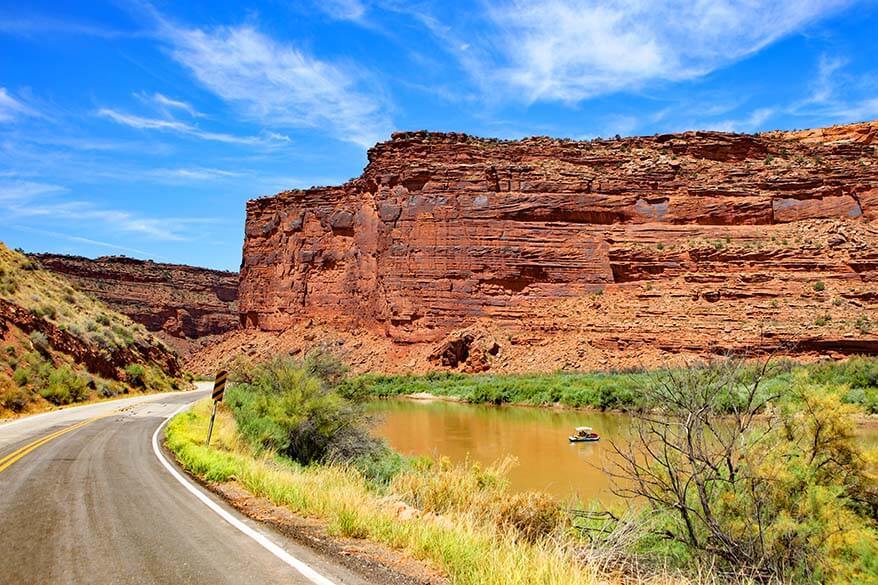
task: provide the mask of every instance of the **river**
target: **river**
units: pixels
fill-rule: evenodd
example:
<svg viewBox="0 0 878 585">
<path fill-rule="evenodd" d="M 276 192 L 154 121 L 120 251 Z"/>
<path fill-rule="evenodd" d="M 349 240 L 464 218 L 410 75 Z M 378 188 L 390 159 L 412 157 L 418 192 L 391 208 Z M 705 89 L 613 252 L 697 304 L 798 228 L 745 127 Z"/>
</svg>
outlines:
<svg viewBox="0 0 878 585">
<path fill-rule="evenodd" d="M 470 461 L 489 465 L 508 455 L 514 456 L 518 462 L 508 475 L 512 491 L 542 490 L 564 500 L 577 499 L 584 504 L 595 499 L 607 502 L 613 498 L 610 477 L 601 469 L 612 463 L 612 449 L 609 440 L 623 438 L 630 427 L 630 417 L 622 413 L 607 413 L 527 407 L 480 405 L 441 401 L 419 401 L 399 399 L 374 401 L 371 409 L 380 417 L 375 429 L 376 434 L 386 439 L 392 448 L 407 455 L 447 456 L 453 461 Z M 570 444 L 567 438 L 576 426 L 592 426 L 601 436 L 601 442 Z M 861 430 L 865 439 L 871 447 L 878 446 L 878 429 Z"/>
</svg>

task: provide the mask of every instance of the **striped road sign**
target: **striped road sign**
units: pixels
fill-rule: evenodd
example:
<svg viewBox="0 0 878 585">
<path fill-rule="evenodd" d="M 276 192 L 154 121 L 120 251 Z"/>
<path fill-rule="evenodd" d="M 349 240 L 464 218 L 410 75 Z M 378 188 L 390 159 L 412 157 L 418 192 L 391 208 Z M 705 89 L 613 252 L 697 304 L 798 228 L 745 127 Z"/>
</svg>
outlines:
<svg viewBox="0 0 878 585">
<path fill-rule="evenodd" d="M 218 372 L 215 381 L 215 383 L 212 395 L 212 399 L 215 401 L 222 401 L 228 375 L 228 371 L 222 370 Z"/>
</svg>

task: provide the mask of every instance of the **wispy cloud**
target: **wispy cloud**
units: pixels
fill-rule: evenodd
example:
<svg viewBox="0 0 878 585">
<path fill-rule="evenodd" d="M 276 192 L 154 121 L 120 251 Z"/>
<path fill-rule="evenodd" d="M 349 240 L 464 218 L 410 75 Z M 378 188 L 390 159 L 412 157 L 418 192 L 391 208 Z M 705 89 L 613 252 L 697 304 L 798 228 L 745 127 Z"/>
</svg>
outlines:
<svg viewBox="0 0 878 585">
<path fill-rule="evenodd" d="M 17 182 L 0 183 L 0 209 L 7 220 L 34 218 L 46 219 L 59 223 L 75 222 L 78 226 L 88 223 L 99 225 L 104 229 L 142 235 L 154 240 L 167 241 L 184 241 L 192 238 L 195 230 L 198 226 L 217 223 L 217 219 L 209 218 L 147 217 L 128 211 L 102 207 L 91 202 L 82 200 L 61 198 L 59 196 L 69 193 L 69 189 L 59 185 L 31 182 Z"/>
<path fill-rule="evenodd" d="M 161 93 L 148 94 L 144 92 L 139 92 L 134 95 L 143 102 L 155 105 L 168 117 L 172 116 L 171 112 L 175 110 L 184 112 L 194 118 L 201 118 L 206 116 L 189 103 L 182 100 L 171 98 Z"/>
<path fill-rule="evenodd" d="M 659 3 L 646 0 L 488 0 L 485 17 L 469 18 L 464 24 L 451 22 L 423 12 L 413 13 L 458 59 L 485 91 L 495 93 L 498 86 L 507 88 L 506 95 L 519 96 L 528 103 L 542 100 L 574 102 L 623 90 L 636 90 L 651 82 L 694 79 L 743 58 L 848 4 L 849 0 L 764 0 L 671 1 Z"/>
<path fill-rule="evenodd" d="M 314 57 L 291 44 L 277 41 L 249 25 L 199 29 L 181 28 L 162 21 L 162 36 L 170 43 L 173 58 L 190 70 L 201 84 L 224 100 L 240 107 L 245 116 L 271 128 L 314 128 L 327 131 L 334 137 L 363 146 L 371 146 L 376 140 L 387 137 L 391 126 L 384 103 L 371 78 L 362 72 Z"/>
<path fill-rule="evenodd" d="M 137 129 L 166 131 L 190 136 L 205 140 L 232 144 L 255 145 L 283 141 L 281 136 L 274 133 L 268 133 L 263 136 L 240 136 L 226 133 L 207 131 L 191 124 L 174 119 L 152 118 L 135 115 L 108 108 L 102 108 L 98 110 L 97 115 L 111 120 L 119 124 Z"/>
<path fill-rule="evenodd" d="M 0 33 L 36 38 L 48 34 L 61 34 L 90 36 L 109 39 L 124 37 L 136 37 L 146 35 L 141 31 L 125 31 L 87 22 L 60 19 L 42 15 L 31 15 L 33 16 L 15 18 L 4 16 L 0 21 Z"/>
<path fill-rule="evenodd" d="M 820 58 L 809 95 L 787 107 L 789 113 L 799 116 L 816 118 L 825 122 L 850 122 L 867 120 L 878 118 L 878 98 L 873 97 L 878 87 L 873 80 L 859 76 L 853 76 L 846 73 L 845 68 L 849 63 L 848 59 L 838 56 L 832 56 L 824 54 Z"/>
<path fill-rule="evenodd" d="M 12 181 L 10 182 L 0 182 L 0 204 L 7 202 L 19 203 L 26 202 L 41 196 L 59 194 L 67 191 L 66 188 L 56 185 L 44 183 L 27 181 Z"/>
<path fill-rule="evenodd" d="M 156 254 L 139 249 L 71 234 L 68 234 L 56 231 L 40 229 L 29 226 L 13 224 L 8 227 L 15 230 L 44 236 L 55 239 L 58 239 L 100 247 L 123 252 L 132 253 L 142 257 L 160 260 L 165 260 L 167 259 Z"/>
<path fill-rule="evenodd" d="M 0 86 L 0 123 L 12 121 L 20 117 L 40 117 L 41 115 L 38 111 L 20 101 L 9 94 L 6 88 Z"/>
<path fill-rule="evenodd" d="M 775 108 L 759 108 L 754 110 L 744 117 L 739 119 L 729 119 L 709 124 L 710 129 L 728 132 L 754 132 L 761 129 L 764 124 L 773 116 L 777 113 Z"/>
<path fill-rule="evenodd" d="M 363 0 L 323 0 L 317 4 L 325 12 L 334 18 L 342 20 L 361 21 L 366 14 L 368 6 Z"/>
<path fill-rule="evenodd" d="M 244 176 L 245 172 L 231 171 L 222 169 L 202 167 L 190 167 L 188 168 L 171 168 L 155 169 L 150 172 L 153 177 L 168 179 L 178 181 L 210 181 Z"/>
</svg>

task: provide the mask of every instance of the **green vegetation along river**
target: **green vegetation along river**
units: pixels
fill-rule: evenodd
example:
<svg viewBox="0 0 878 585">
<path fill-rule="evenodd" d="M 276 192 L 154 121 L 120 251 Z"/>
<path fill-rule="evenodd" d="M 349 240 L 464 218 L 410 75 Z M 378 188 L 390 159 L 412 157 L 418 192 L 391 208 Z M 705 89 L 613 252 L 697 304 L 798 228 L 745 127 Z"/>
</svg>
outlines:
<svg viewBox="0 0 878 585">
<path fill-rule="evenodd" d="M 445 456 L 456 462 L 467 460 L 489 465 L 509 454 L 518 460 L 509 473 L 510 487 L 515 491 L 542 490 L 562 499 L 578 498 L 583 504 L 595 498 L 605 502 L 613 498 L 610 479 L 602 469 L 613 461 L 610 440 L 623 438 L 630 428 L 631 418 L 623 413 L 459 403 L 455 402 L 396 399 L 374 400 L 370 409 L 380 417 L 374 433 L 386 439 L 391 447 L 406 455 Z M 576 426 L 592 426 L 602 437 L 601 442 L 570 444 L 567 438 Z M 878 446 L 878 427 L 861 428 L 863 439 L 873 446 Z"/>
</svg>

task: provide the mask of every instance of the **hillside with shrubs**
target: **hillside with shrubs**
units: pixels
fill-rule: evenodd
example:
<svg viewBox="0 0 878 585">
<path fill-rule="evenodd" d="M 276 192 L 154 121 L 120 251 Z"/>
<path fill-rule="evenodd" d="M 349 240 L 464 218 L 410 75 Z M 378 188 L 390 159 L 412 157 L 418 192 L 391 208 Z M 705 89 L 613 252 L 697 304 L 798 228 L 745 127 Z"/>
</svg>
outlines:
<svg viewBox="0 0 878 585">
<path fill-rule="evenodd" d="M 64 278 L 43 270 L 38 262 L 0 243 L 0 418 L 73 403 L 137 392 L 173 390 L 186 387 L 177 356 L 141 325 L 114 311 L 93 297 L 78 291 Z"/>
</svg>

